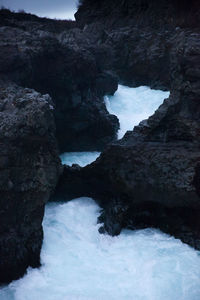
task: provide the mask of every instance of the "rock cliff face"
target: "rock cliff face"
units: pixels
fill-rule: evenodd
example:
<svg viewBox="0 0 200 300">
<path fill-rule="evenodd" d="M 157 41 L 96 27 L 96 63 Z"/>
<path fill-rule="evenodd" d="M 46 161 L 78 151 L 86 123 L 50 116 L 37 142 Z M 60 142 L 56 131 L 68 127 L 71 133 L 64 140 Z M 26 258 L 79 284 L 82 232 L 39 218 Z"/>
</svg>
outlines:
<svg viewBox="0 0 200 300">
<path fill-rule="evenodd" d="M 103 61 L 103 53 L 106 52 L 102 47 L 94 46 L 91 38 L 80 30 L 75 26 L 75 22 L 60 22 L 44 20 L 33 16 L 14 14 L 3 10 L 0 13 L 1 20 L 0 35 L 0 74 L 1 78 L 12 80 L 16 83 L 25 87 L 33 88 L 42 93 L 49 93 L 55 104 L 55 116 L 57 131 L 57 135 L 60 151 L 79 150 L 91 150 L 102 149 L 109 142 L 115 140 L 118 127 L 118 121 L 116 117 L 108 114 L 103 99 L 103 94 L 112 94 L 116 91 L 118 82 L 117 78 L 109 70 L 105 70 L 98 59 L 98 53 L 99 51 Z"/>
<path fill-rule="evenodd" d="M 198 1 L 180 1 L 154 0 L 150 1 L 146 0 L 119 0 L 115 1 L 109 0 L 98 1 L 86 0 L 82 0 L 78 12 L 75 14 L 78 25 L 86 31 L 94 29 L 99 33 L 99 43 L 106 45 L 111 47 L 113 52 L 113 69 L 118 75 L 121 82 L 132 86 L 145 85 L 161 89 L 170 89 L 171 59 L 171 51 L 172 47 L 176 42 L 175 37 L 177 32 L 186 30 L 199 31 L 200 17 L 200 9 Z"/>
<path fill-rule="evenodd" d="M 170 87 L 170 95 L 151 118 L 142 122 L 132 131 L 128 132 L 122 140 L 114 143 L 91 165 L 81 169 L 77 165 L 70 168 L 66 167 L 59 184 L 58 195 L 65 195 L 68 199 L 77 196 L 86 195 L 94 197 L 99 200 L 104 209 L 100 221 L 104 222 L 101 232 L 106 231 L 111 234 L 119 234 L 122 227 L 135 228 L 143 228 L 149 226 L 157 227 L 180 238 L 200 250 L 200 231 L 199 166 L 200 160 L 199 119 L 200 75 L 198 68 L 200 61 L 200 51 L 199 14 L 198 4 L 195 0 L 189 3 L 185 1 L 180 7 L 178 1 L 117 1 L 113 9 L 109 10 L 111 4 L 108 0 L 108 9 L 106 13 L 102 2 L 96 1 L 93 6 L 90 1 L 82 1 L 82 5 L 76 15 L 80 26 L 87 24 L 85 28 L 95 27 L 104 20 L 103 25 L 106 33 L 105 43 L 111 40 L 117 52 L 121 49 L 121 55 L 116 57 L 117 64 L 113 65 L 121 80 L 133 85 L 146 83 L 154 86 L 166 88 Z M 126 70 L 122 68 L 123 56 L 127 66 Z M 122 12 L 121 6 L 128 9 L 126 14 Z M 122 44 L 122 37 L 127 36 Z M 193 18 L 193 22 L 187 22 Z"/>
<path fill-rule="evenodd" d="M 78 22 L 82 26 L 93 23 L 98 21 L 112 27 L 132 26 L 136 25 L 145 27 L 149 26 L 157 28 L 161 26 L 172 27 L 177 26 L 194 28 L 194 27 L 198 26 L 200 18 L 199 5 L 198 0 L 190 0 L 192 1 L 185 0 L 181 1 L 177 0 L 150 0 L 152 1 L 144 0 L 118 0 L 114 1 L 110 0 L 79 0 L 79 9 L 75 15 Z"/>
<path fill-rule="evenodd" d="M 25 271 L 28 266 L 37 267 L 40 265 L 40 253 L 43 237 L 42 222 L 45 204 L 54 190 L 59 176 L 61 172 L 61 164 L 58 155 L 58 151 L 55 136 L 55 126 L 53 114 L 53 104 L 49 95 L 42 95 L 32 89 L 22 88 L 10 83 L 1 83 L 0 84 L 0 185 L 0 282 L 7 282 L 24 274 Z"/>
</svg>

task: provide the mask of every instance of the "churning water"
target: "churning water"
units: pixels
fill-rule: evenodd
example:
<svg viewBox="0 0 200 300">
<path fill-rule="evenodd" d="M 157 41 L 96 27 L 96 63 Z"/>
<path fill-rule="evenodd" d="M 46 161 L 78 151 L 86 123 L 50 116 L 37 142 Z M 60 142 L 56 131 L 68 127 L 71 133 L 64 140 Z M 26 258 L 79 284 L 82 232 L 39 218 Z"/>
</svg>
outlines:
<svg viewBox="0 0 200 300">
<path fill-rule="evenodd" d="M 100 208 L 91 198 L 80 198 L 66 203 L 51 203 L 46 206 L 45 215 L 43 223 L 44 233 L 44 239 L 41 256 L 42 265 L 40 269 L 29 269 L 27 273 L 22 279 L 13 282 L 0 290 L 0 300 L 7 300 L 136 300 L 200 300 L 200 257 L 199 252 L 184 244 L 180 241 L 157 230 L 149 229 L 135 231 L 125 230 L 117 237 L 99 234 L 98 229 L 100 225 L 96 223 Z M 155 110 L 154 104 L 160 97 L 153 98 L 157 93 L 161 93 L 160 105 L 164 97 L 163 92 L 151 90 L 145 87 L 137 89 L 130 89 L 120 86 L 117 93 L 124 92 L 131 97 L 139 90 L 148 92 L 153 104 L 151 109 L 150 100 L 144 99 L 145 103 L 135 101 L 136 107 L 141 115 L 138 122 L 147 117 L 139 106 L 146 105 L 151 113 Z M 68 164 L 77 163 L 84 165 L 93 161 L 100 153 L 80 152 L 64 154 L 62 158 L 63 162 Z M 110 107 L 118 107 L 118 111 L 123 108 L 124 99 L 119 99 L 116 95 L 108 100 Z M 127 115 L 127 122 L 132 115 L 129 108 Z M 127 127 L 122 130 L 131 129 Z M 130 122 L 130 126 L 135 125 Z"/>
<path fill-rule="evenodd" d="M 139 124 L 139 122 L 147 118 L 152 115 L 157 108 L 163 103 L 163 100 L 169 96 L 169 92 L 166 92 L 158 90 L 153 90 L 146 86 L 142 86 L 137 88 L 130 88 L 126 86 L 119 85 L 117 90 L 114 96 L 106 96 L 105 101 L 107 109 L 110 113 L 117 116 L 120 122 L 120 129 L 117 136 L 121 139 L 127 130 L 132 130 L 134 126 Z"/>
<path fill-rule="evenodd" d="M 135 231 L 123 230 L 119 237 L 113 237 L 99 234 L 96 222 L 100 207 L 91 199 L 87 198 L 79 198 L 64 204 L 47 204 L 44 221 L 44 241 L 41 256 L 43 266 L 39 269 L 29 269 L 28 274 L 21 279 L 12 283 L 1 291 L 1 300 L 8 300 L 98 300 L 200 300 L 200 257 L 197 252 L 180 241 L 173 238 L 156 230 L 150 229 Z"/>
</svg>

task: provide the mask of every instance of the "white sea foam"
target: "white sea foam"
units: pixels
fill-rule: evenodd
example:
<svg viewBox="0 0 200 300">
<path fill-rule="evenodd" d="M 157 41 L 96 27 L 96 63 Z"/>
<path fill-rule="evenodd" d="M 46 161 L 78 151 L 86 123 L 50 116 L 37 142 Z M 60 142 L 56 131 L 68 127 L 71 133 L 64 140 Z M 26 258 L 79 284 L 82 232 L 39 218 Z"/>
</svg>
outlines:
<svg viewBox="0 0 200 300">
<path fill-rule="evenodd" d="M 43 266 L 39 269 L 29 269 L 28 274 L 21 279 L 12 283 L 0 291 L 0 300 L 7 300 L 109 300 L 200 300 L 200 257 L 198 252 L 174 238 L 153 229 L 134 231 L 124 230 L 117 238 L 99 234 L 96 222 L 100 207 L 90 198 L 80 198 L 64 204 L 47 204 L 44 221 L 44 241 L 41 256 Z"/>
<path fill-rule="evenodd" d="M 132 130 L 135 125 L 139 124 L 139 122 L 147 118 L 152 115 L 157 108 L 163 103 L 163 100 L 169 96 L 169 92 L 162 92 L 164 91 L 150 89 L 149 87 L 143 86 L 136 88 L 130 88 L 126 86 L 119 85 L 117 90 L 114 96 L 106 96 L 105 101 L 107 109 L 110 113 L 116 115 L 120 122 L 120 129 L 117 136 L 121 139 L 127 130 Z"/>
</svg>

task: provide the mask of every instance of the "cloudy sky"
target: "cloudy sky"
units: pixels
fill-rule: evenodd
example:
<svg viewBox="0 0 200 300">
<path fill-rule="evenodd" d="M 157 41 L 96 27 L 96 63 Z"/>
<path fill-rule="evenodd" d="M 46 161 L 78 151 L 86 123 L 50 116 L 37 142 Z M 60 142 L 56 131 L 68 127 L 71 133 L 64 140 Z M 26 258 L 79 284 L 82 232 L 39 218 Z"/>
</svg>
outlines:
<svg viewBox="0 0 200 300">
<path fill-rule="evenodd" d="M 66 19 L 74 19 L 74 14 L 76 11 L 77 4 L 78 0 L 0 0 L 0 6 L 3 6 L 12 10 L 13 10 L 17 11 L 22 9 L 28 12 L 41 16 L 53 18 Z"/>
</svg>

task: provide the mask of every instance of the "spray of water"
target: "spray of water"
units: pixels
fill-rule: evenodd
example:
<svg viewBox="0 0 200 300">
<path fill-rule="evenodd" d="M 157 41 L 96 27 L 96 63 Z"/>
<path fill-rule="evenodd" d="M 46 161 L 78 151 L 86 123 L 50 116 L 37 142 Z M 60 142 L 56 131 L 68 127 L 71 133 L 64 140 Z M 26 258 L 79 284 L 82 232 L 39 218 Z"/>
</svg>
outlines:
<svg viewBox="0 0 200 300">
<path fill-rule="evenodd" d="M 107 109 L 110 113 L 116 115 L 120 122 L 120 128 L 118 134 L 118 138 L 122 138 L 127 130 L 132 130 L 134 126 L 139 124 L 139 122 L 147 118 L 152 115 L 157 108 L 163 103 L 163 100 L 169 96 L 169 92 L 165 92 L 158 90 L 153 90 L 148 87 L 143 86 L 136 88 L 130 88 L 125 86 L 119 85 L 118 89 L 114 95 L 115 96 L 106 96 L 105 101 Z"/>
<path fill-rule="evenodd" d="M 60 157 L 62 161 L 63 164 L 66 164 L 70 166 L 75 163 L 81 165 L 79 166 L 83 167 L 89 164 L 97 159 L 97 158 L 100 154 L 100 152 L 65 152 L 67 153 L 63 153 Z"/>
</svg>

